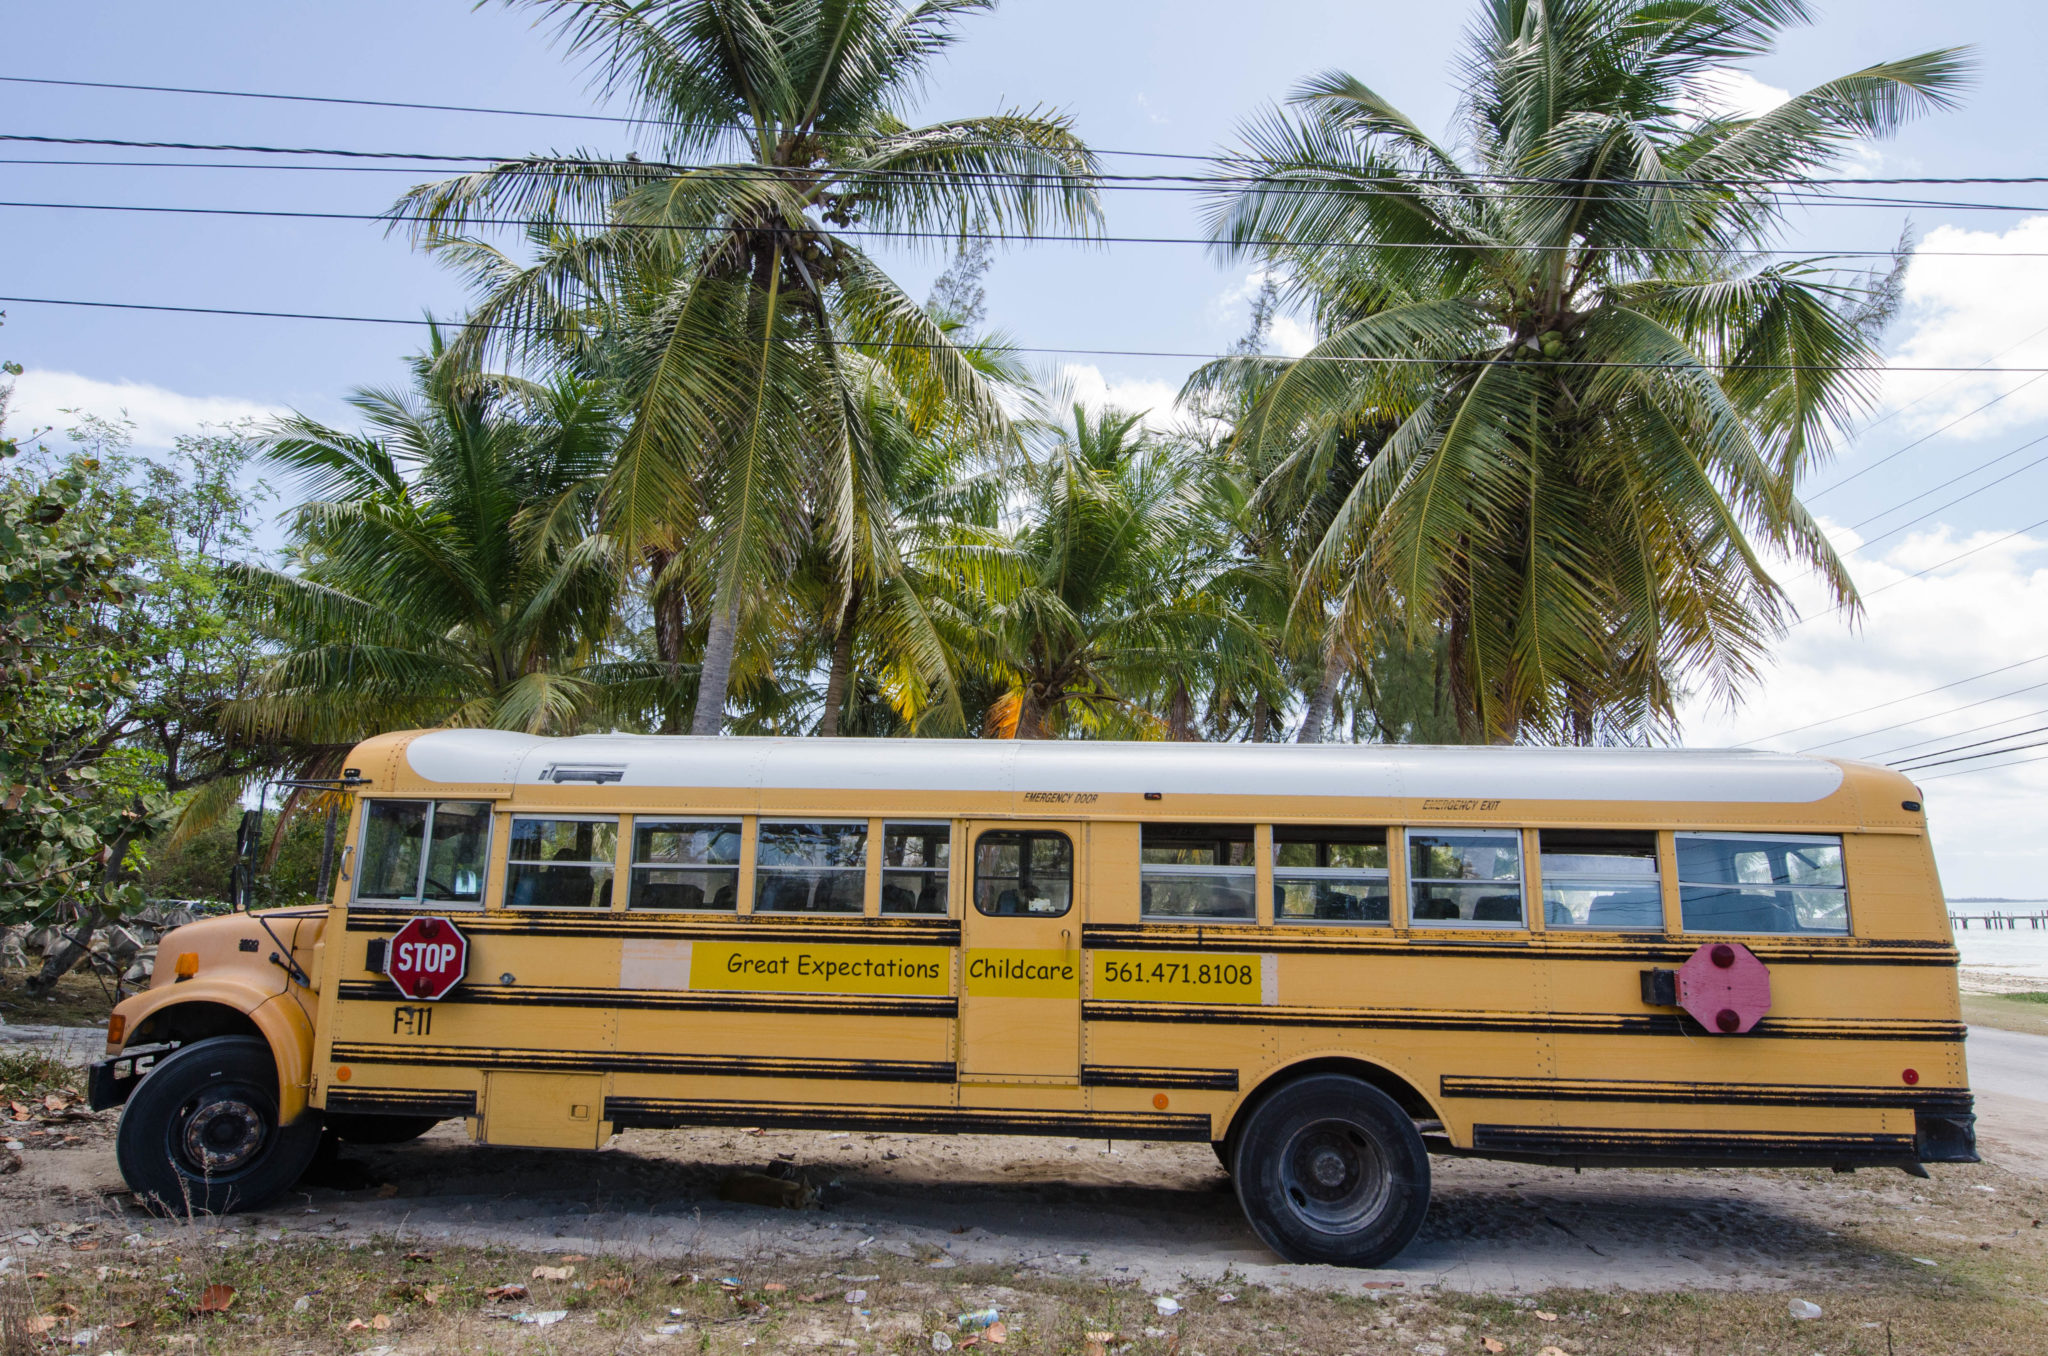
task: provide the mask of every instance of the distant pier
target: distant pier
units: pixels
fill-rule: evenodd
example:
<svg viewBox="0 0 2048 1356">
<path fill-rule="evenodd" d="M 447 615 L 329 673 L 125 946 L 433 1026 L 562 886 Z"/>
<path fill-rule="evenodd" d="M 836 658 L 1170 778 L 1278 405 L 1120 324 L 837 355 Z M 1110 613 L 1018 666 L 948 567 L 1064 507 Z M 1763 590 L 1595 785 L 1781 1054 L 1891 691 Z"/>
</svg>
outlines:
<svg viewBox="0 0 2048 1356">
<path fill-rule="evenodd" d="M 1951 912 L 1948 916 L 1953 929 L 1967 930 L 1974 926 L 1986 930 L 2015 930 L 2023 927 L 2037 930 L 2048 926 L 2048 912 L 2026 913 L 1993 912 L 1972 914 Z"/>
</svg>

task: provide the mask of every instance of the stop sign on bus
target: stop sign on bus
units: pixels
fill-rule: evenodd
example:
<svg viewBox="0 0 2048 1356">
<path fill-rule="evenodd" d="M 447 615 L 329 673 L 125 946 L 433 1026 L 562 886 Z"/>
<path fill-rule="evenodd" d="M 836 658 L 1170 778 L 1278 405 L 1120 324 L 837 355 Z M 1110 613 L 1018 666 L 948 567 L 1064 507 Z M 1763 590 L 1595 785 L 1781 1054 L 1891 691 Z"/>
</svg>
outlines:
<svg viewBox="0 0 2048 1356">
<path fill-rule="evenodd" d="M 449 919 L 436 917 L 414 918 L 399 929 L 389 944 L 386 974 L 404 994 L 416 1000 L 438 1000 L 462 980 L 466 969 L 468 942 Z"/>
</svg>

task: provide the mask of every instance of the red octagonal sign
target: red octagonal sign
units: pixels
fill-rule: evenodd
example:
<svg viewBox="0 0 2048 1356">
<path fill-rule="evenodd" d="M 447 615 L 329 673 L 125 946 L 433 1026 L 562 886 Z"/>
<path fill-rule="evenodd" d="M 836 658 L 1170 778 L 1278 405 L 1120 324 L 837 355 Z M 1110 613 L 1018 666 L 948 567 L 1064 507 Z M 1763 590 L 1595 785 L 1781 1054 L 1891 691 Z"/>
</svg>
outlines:
<svg viewBox="0 0 2048 1356">
<path fill-rule="evenodd" d="M 404 995 L 419 1000 L 439 1000 L 464 977 L 469 949 L 467 940 L 449 919 L 436 916 L 411 919 L 392 937 L 387 954 L 387 974 Z"/>
</svg>

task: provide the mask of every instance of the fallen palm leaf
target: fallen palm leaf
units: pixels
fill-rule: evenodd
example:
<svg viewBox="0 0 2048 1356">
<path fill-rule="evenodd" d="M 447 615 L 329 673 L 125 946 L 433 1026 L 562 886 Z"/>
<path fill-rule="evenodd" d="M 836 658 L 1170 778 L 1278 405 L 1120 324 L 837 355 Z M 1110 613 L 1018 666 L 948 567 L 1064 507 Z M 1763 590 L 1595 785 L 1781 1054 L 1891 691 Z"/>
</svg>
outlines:
<svg viewBox="0 0 2048 1356">
<path fill-rule="evenodd" d="M 217 1313 L 227 1311 L 233 1303 L 236 1293 L 235 1287 L 224 1284 L 217 1283 L 209 1285 L 202 1291 L 195 1310 L 199 1313 Z"/>
</svg>

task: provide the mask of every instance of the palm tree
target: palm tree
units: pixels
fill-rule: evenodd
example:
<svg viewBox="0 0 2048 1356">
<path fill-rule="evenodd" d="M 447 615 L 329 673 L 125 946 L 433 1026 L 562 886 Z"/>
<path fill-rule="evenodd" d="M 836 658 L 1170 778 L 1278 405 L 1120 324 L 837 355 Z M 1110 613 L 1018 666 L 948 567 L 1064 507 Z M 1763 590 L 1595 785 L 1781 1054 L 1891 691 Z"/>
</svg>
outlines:
<svg viewBox="0 0 2048 1356">
<path fill-rule="evenodd" d="M 470 372 L 449 358 L 436 332 L 433 350 L 414 359 L 410 391 L 360 389 L 349 398 L 367 431 L 342 431 L 301 415 L 281 421 L 268 437 L 268 458 L 301 476 L 310 498 L 298 508 L 291 543 L 297 571 L 245 566 L 241 581 L 280 645 L 254 697 L 239 705 L 240 721 L 324 744 L 346 743 L 383 729 L 437 725 L 491 726 L 543 733 L 573 732 L 585 717 L 659 679 L 653 667 L 612 664 L 606 652 L 622 571 L 616 544 L 597 530 L 597 496 L 621 436 L 617 404 L 602 386 L 564 375 L 547 386 Z"/>
<path fill-rule="evenodd" d="M 1670 725 L 1679 692 L 1696 687 L 1732 700 L 1786 614 L 1786 599 L 1759 555 L 1766 548 L 1818 572 L 1840 604 L 1856 600 L 1847 572 L 1795 494 L 1798 478 L 1872 392 L 1885 285 L 1813 262 L 1756 262 L 1783 219 L 1773 186 L 1836 164 L 1859 138 L 1885 136 L 1919 113 L 1951 106 L 1967 69 L 1962 52 L 1939 51 L 1867 67 L 1750 118 L 1713 111 L 1712 82 L 1810 16 L 1803 0 L 1488 0 L 1463 58 L 1463 156 L 1439 144 L 1364 83 L 1337 71 L 1309 80 L 1281 110 L 1244 129 L 1245 148 L 1222 161 L 1210 221 L 1221 254 L 1265 258 L 1314 312 L 1322 339 L 1304 360 L 1280 365 L 1240 437 L 1291 446 L 1289 479 L 1317 484 L 1322 460 L 1361 448 L 1368 464 L 1316 548 L 1315 587 L 1333 590 L 1361 654 L 1373 628 L 1394 619 L 1418 645 L 1444 632 L 1459 720 L 1468 737 L 1633 738 Z M 1261 360 L 1235 359 L 1199 374 L 1197 390 Z"/>
<path fill-rule="evenodd" d="M 1231 606 L 1220 578 L 1237 565 L 1209 503 L 1206 465 L 1159 443 L 1140 428 L 1139 416 L 1107 410 L 1092 415 L 1077 402 L 1067 423 L 1043 426 L 1051 446 L 1009 477 L 1010 508 L 1023 516 L 1014 526 L 964 527 L 918 554 L 921 569 L 950 580 L 951 599 L 939 624 L 972 662 L 998 678 L 1005 691 L 986 721 L 992 733 L 1033 740 L 1072 730 L 1157 736 L 1188 733 L 1191 720 L 1172 711 L 1176 692 L 1185 700 L 1215 684 L 1239 682 L 1262 662 L 1263 648 L 1255 628 Z"/>
<path fill-rule="evenodd" d="M 393 210 L 428 245 L 470 272 L 483 294 L 470 335 L 477 344 L 504 337 L 530 354 L 623 334 L 635 354 L 633 425 L 607 489 L 609 519 L 626 542 L 683 555 L 697 572 L 709 614 L 693 732 L 721 730 L 740 623 L 791 572 L 821 519 L 846 579 L 857 577 L 884 489 L 861 410 L 862 358 L 885 369 L 897 389 L 940 398 L 992 439 L 1009 433 L 996 392 L 935 318 L 906 295 L 859 243 L 860 232 L 965 235 L 992 229 L 1093 231 L 1099 221 L 1094 159 L 1063 118 L 1025 109 L 913 128 L 899 108 L 954 39 L 959 16 L 991 6 L 982 0 L 526 0 L 557 17 L 571 51 L 592 57 L 603 90 L 630 96 L 658 160 L 539 156 L 413 190 Z M 526 221 L 537 257 L 521 263 L 463 232 L 500 212 Z"/>
</svg>

